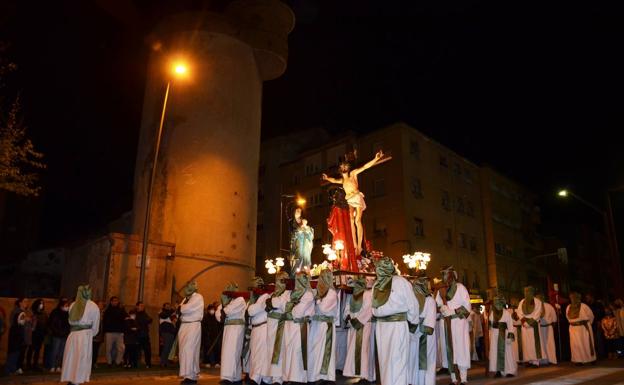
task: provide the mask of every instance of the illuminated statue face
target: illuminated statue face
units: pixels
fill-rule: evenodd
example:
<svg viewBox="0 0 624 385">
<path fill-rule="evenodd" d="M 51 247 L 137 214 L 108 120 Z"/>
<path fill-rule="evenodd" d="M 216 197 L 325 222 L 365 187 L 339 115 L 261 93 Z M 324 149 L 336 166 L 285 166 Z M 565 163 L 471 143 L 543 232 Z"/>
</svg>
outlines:
<svg viewBox="0 0 624 385">
<path fill-rule="evenodd" d="M 294 217 L 297 219 L 299 219 L 301 216 L 302 212 L 301 208 L 296 208 L 294 213 Z"/>
<path fill-rule="evenodd" d="M 342 173 L 348 173 L 350 170 L 350 165 L 347 163 L 341 163 L 339 167 L 339 171 Z"/>
</svg>

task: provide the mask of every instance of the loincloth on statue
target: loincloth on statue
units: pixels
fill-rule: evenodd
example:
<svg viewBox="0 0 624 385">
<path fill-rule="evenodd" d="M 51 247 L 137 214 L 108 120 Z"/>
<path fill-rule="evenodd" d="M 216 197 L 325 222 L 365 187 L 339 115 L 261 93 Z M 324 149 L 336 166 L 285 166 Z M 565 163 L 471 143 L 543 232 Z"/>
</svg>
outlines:
<svg viewBox="0 0 624 385">
<path fill-rule="evenodd" d="M 358 208 L 359 207 L 363 212 L 366 208 L 366 206 L 363 193 L 359 191 L 353 193 L 346 196 L 345 198 L 347 202 L 350 207 Z"/>
</svg>

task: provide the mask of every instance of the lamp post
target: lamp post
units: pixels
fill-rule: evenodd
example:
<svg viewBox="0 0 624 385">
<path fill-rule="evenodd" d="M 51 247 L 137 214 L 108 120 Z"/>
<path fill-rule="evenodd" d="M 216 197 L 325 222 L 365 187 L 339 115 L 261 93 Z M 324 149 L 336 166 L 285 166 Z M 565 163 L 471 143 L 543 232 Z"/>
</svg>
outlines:
<svg viewBox="0 0 624 385">
<path fill-rule="evenodd" d="M 159 127 L 157 134 L 153 160 L 148 184 L 147 197 L 147 201 L 144 224 L 139 281 L 138 301 L 143 301 L 147 258 L 147 252 L 149 240 L 149 231 L 151 215 L 151 208 L 153 188 L 157 166 L 157 162 L 159 154 L 163 128 L 171 82 L 172 76 L 167 82 L 163 103 Z M 181 78 L 187 76 L 188 68 L 184 62 L 179 61 L 172 64 L 171 69 L 171 73 L 174 77 Z"/>
<path fill-rule="evenodd" d="M 596 212 L 601 216 L 603 223 L 605 234 L 607 238 L 608 250 L 612 260 L 611 263 L 615 262 L 619 270 L 619 264 L 618 255 L 616 254 L 617 246 L 617 240 L 615 230 L 612 226 L 612 224 L 609 219 L 612 218 L 612 212 L 608 213 L 590 202 L 577 195 L 571 191 L 566 189 L 562 189 L 558 191 L 557 195 L 562 198 L 572 197 L 583 204 Z M 607 293 L 606 281 L 602 279 L 603 291 Z M 607 195 L 607 202 L 609 210 L 611 211 L 610 198 L 608 193 Z"/>
</svg>

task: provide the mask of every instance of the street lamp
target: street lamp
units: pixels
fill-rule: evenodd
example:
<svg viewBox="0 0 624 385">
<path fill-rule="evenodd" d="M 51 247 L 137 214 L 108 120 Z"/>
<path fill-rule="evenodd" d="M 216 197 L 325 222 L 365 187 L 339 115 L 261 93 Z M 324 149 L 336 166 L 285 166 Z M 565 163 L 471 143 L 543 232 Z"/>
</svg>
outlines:
<svg viewBox="0 0 624 385">
<path fill-rule="evenodd" d="M 159 127 L 157 135 L 151 171 L 148 185 L 147 196 L 147 202 L 145 215 L 142 245 L 139 284 L 138 301 L 143 301 L 145 281 L 147 254 L 149 238 L 149 231 L 151 215 L 151 208 L 153 189 L 160 147 L 165 116 L 171 81 L 175 79 L 187 78 L 188 74 L 188 66 L 186 62 L 179 59 L 170 63 L 169 73 L 163 103 Z"/>
<path fill-rule="evenodd" d="M 612 263 L 615 263 L 619 271 L 619 258 L 617 254 L 617 240 L 615 232 L 615 229 L 609 219 L 608 213 L 595 205 L 572 192 L 572 191 L 565 189 L 560 189 L 557 194 L 559 197 L 566 198 L 569 196 L 575 199 L 596 212 L 600 215 L 603 221 L 604 229 L 607 240 L 608 248 Z M 607 292 L 605 279 L 602 281 L 603 287 L 603 292 Z M 610 197 L 607 195 L 607 202 L 610 211 Z"/>
</svg>

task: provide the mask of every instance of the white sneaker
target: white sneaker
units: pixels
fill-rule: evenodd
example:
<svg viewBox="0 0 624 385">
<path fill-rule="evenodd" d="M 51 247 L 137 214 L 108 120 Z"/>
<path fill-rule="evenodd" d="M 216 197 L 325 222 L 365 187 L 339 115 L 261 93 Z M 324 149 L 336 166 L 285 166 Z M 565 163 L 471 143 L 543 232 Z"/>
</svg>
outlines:
<svg viewBox="0 0 624 385">
<path fill-rule="evenodd" d="M 23 370 L 20 368 L 18 368 L 15 373 L 19 375 L 22 375 L 23 374 Z"/>
<path fill-rule="evenodd" d="M 215 364 L 215 368 L 219 368 L 222 366 L 219 364 Z"/>
<path fill-rule="evenodd" d="M 211 368 L 211 364 L 207 363 L 209 364 L 204 364 L 204 367 L 207 368 Z"/>
</svg>

